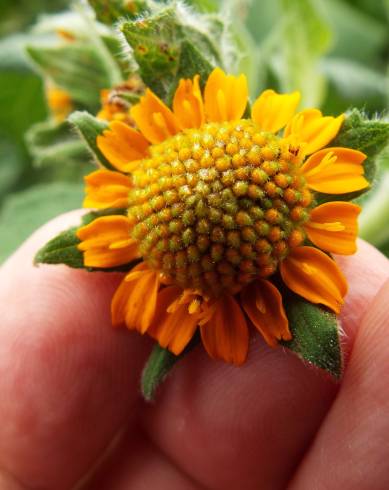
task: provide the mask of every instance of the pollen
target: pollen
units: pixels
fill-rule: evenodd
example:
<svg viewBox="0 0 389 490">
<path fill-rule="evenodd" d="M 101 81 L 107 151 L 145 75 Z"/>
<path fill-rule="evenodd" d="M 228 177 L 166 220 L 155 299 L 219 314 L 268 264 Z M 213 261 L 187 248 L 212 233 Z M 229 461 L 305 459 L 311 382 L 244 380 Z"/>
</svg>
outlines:
<svg viewBox="0 0 389 490">
<path fill-rule="evenodd" d="M 132 237 L 137 241 L 141 255 L 151 268 L 158 271 L 167 283 L 199 290 L 207 294 L 218 295 L 226 291 L 234 294 L 256 277 L 266 277 L 274 273 L 278 265 L 304 238 L 303 226 L 313 206 L 313 200 L 300 169 L 300 163 L 291 149 L 289 141 L 260 129 L 251 119 L 205 124 L 199 129 L 189 129 L 150 147 L 150 158 L 141 160 L 133 175 L 133 185 L 130 190 L 128 215 L 133 224 Z"/>
</svg>

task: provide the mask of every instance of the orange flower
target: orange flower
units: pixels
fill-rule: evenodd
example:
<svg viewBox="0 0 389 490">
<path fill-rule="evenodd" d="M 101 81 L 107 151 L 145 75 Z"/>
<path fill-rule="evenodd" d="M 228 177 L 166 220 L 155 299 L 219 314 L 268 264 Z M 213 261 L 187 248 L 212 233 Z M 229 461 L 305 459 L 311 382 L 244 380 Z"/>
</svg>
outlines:
<svg viewBox="0 0 389 490">
<path fill-rule="evenodd" d="M 47 104 L 53 115 L 54 120 L 59 123 L 64 122 L 73 109 L 73 103 L 70 94 L 66 91 L 58 87 L 51 86 L 46 89 Z"/>
<path fill-rule="evenodd" d="M 77 235 L 81 242 L 78 247 L 84 254 L 84 263 L 86 267 L 109 268 L 128 263 L 138 257 L 137 244 L 135 240 L 130 237 L 131 226 L 128 218 L 121 216 L 104 216 L 96 219 L 89 224 L 79 229 Z"/>
<path fill-rule="evenodd" d="M 352 149 L 326 146 L 335 138 L 345 117 L 327 117 L 314 108 L 295 113 L 300 99 L 299 93 L 281 94 L 266 89 L 253 104 L 250 117 L 245 117 L 248 93 L 246 78 L 227 75 L 218 68 L 210 74 L 202 94 L 198 77 L 179 81 L 171 109 L 148 89 L 131 111 L 137 130 L 115 121 L 97 140 L 98 147 L 118 171 L 99 170 L 86 178 L 87 192 L 85 204 L 99 208 L 128 206 L 128 217 L 118 216 L 100 218 L 79 230 L 80 248 L 85 254 L 85 264 L 94 267 L 109 267 L 126 263 L 138 257 L 143 260 L 124 279 L 112 302 L 113 322 L 152 336 L 163 347 L 178 355 L 184 350 L 198 329 L 209 356 L 239 365 L 246 360 L 249 342 L 247 317 L 271 347 L 292 337 L 280 292 L 271 280 L 277 270 L 287 287 L 310 302 L 320 304 L 338 313 L 347 291 L 347 283 L 333 259 L 325 253 L 352 254 L 356 250 L 357 219 L 360 209 L 357 205 L 337 200 L 316 206 L 317 193 L 327 193 L 327 199 L 366 188 L 368 183 L 363 174 L 364 153 Z"/>
<path fill-rule="evenodd" d="M 98 170 L 85 177 L 86 189 L 86 197 L 83 204 L 85 207 L 101 209 L 106 208 L 127 208 L 129 203 L 128 200 L 128 196 L 129 192 L 132 187 L 132 183 L 130 178 L 118 172 L 114 172 L 107 170 Z"/>
</svg>

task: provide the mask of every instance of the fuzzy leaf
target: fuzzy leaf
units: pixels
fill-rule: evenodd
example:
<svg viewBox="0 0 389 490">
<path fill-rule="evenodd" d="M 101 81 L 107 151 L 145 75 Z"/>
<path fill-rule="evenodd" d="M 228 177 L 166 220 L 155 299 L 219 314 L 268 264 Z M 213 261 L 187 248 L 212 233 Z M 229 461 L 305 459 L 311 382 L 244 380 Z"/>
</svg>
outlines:
<svg viewBox="0 0 389 490">
<path fill-rule="evenodd" d="M 199 30 L 188 23 L 184 22 L 182 12 L 180 16 L 177 12 L 177 6 L 174 2 L 174 5 L 161 9 L 156 13 L 145 18 L 131 22 L 123 22 L 120 28 L 126 40 L 132 49 L 134 57 L 140 68 L 140 74 L 145 84 L 164 100 L 168 101 L 177 84 L 179 76 L 192 77 L 197 73 L 209 72 L 216 62 L 222 66 L 221 58 L 211 33 Z"/>
<path fill-rule="evenodd" d="M 76 235 L 77 227 L 74 227 L 61 233 L 47 243 L 44 247 L 39 250 L 34 259 L 35 264 L 45 263 L 46 264 L 64 264 L 74 268 L 83 268 L 83 253 L 76 246 L 81 242 Z"/>
<path fill-rule="evenodd" d="M 51 121 L 47 121 L 37 124 L 31 127 L 26 134 L 26 142 L 30 152 L 34 160 L 34 164 L 39 167 L 44 166 L 54 166 L 65 171 L 72 171 L 80 177 L 80 173 L 87 170 L 90 162 L 90 155 L 85 147 L 84 143 L 73 133 L 68 122 L 58 123 Z"/>
<path fill-rule="evenodd" d="M 150 402 L 154 400 L 157 388 L 166 378 L 170 371 L 176 363 L 188 354 L 194 347 L 200 343 L 200 337 L 196 334 L 183 352 L 177 356 L 172 353 L 167 349 L 163 348 L 156 343 L 143 370 L 141 381 L 141 391 L 146 401 Z"/>
<path fill-rule="evenodd" d="M 97 110 L 100 104 L 100 90 L 110 86 L 110 76 L 106 68 L 104 61 L 100 56 L 96 48 L 85 43 L 77 42 L 76 42 L 47 47 L 43 46 L 36 47 L 31 45 L 27 49 L 28 54 L 46 76 L 50 77 L 55 84 L 69 93 L 73 101 L 93 112 Z"/>
<path fill-rule="evenodd" d="M 301 358 L 326 371 L 338 380 L 342 374 L 342 354 L 339 339 L 338 323 L 336 315 L 326 309 L 311 303 L 295 295 L 291 295 L 286 297 L 284 301 L 285 308 L 293 338 L 291 341 L 285 341 L 281 344 L 294 352 Z"/>
<path fill-rule="evenodd" d="M 144 11 L 148 9 L 148 2 L 144 0 L 135 0 L 131 1 L 125 0 L 88 0 L 89 3 L 94 10 L 99 21 L 110 25 L 116 22 L 121 18 L 134 18 L 144 13 Z"/>
<path fill-rule="evenodd" d="M 13 140 L 21 145 L 23 141 L 25 131 L 33 124 L 45 118 L 46 112 L 42 88 L 42 81 L 35 75 L 24 70 L 16 71 L 8 69 L 0 70 L 0 104 L 1 108 L 0 115 L 0 126 L 5 133 L 10 136 Z"/>
<path fill-rule="evenodd" d="M 168 350 L 161 347 L 156 343 L 142 373 L 141 386 L 142 394 L 146 401 L 154 401 L 156 391 L 158 387 L 164 380 L 172 368 L 179 359 L 179 356 L 176 356 Z"/>
<path fill-rule="evenodd" d="M 97 162 L 109 169 L 113 169 L 113 168 L 109 161 L 106 159 L 97 146 L 96 139 L 98 135 L 102 134 L 104 130 L 108 128 L 108 123 L 98 119 L 86 112 L 82 112 L 78 111 L 73 113 L 69 118 L 69 122 L 74 125 L 74 126 Z"/>
<path fill-rule="evenodd" d="M 337 146 L 355 149 L 363 152 L 368 156 L 364 163 L 364 173 L 366 178 L 372 186 L 376 172 L 376 159 L 383 149 L 388 145 L 389 139 L 389 122 L 377 119 L 371 120 L 366 117 L 358 110 L 354 109 L 347 117 L 337 137 L 331 144 L 332 148 Z M 369 188 L 356 192 L 339 195 L 336 196 L 336 200 L 341 200 L 348 201 L 357 198 L 369 190 Z M 332 195 L 317 193 L 317 199 L 318 203 L 334 200 L 334 196 Z"/>
<path fill-rule="evenodd" d="M 183 41 L 181 45 L 181 50 L 178 68 L 176 76 L 176 80 L 174 85 L 176 85 L 181 78 L 193 78 L 195 74 L 200 74 L 200 82 L 204 85 L 206 80 L 213 69 L 213 65 L 207 60 L 193 44 L 187 41 Z"/>
<path fill-rule="evenodd" d="M 72 227 L 56 236 L 43 246 L 37 253 L 34 260 L 34 264 L 63 264 L 73 268 L 83 268 L 92 271 L 103 271 L 107 272 L 118 271 L 127 271 L 135 265 L 135 262 L 127 265 L 113 268 L 105 269 L 85 267 L 83 260 L 83 253 L 77 247 L 80 241 L 76 234 L 79 227 Z M 115 209 L 105 209 L 107 210 L 95 211 L 88 213 L 83 216 L 81 225 L 84 226 L 98 218 L 104 216 L 125 214 L 127 210 Z"/>
</svg>

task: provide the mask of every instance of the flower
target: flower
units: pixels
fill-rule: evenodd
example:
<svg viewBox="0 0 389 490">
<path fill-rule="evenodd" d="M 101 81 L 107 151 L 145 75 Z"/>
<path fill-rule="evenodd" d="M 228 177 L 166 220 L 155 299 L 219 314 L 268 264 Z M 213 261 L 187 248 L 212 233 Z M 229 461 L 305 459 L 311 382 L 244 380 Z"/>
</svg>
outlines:
<svg viewBox="0 0 389 490">
<path fill-rule="evenodd" d="M 126 81 L 112 89 L 103 89 L 100 94 L 101 104 L 101 110 L 97 113 L 97 118 L 108 121 L 121 121 L 129 125 L 133 125 L 134 122 L 129 113 L 130 102 L 134 99 L 139 98 L 139 95 L 143 89 L 143 85 L 139 78 L 140 77 L 132 76 Z"/>
<path fill-rule="evenodd" d="M 58 123 L 64 122 L 73 109 L 73 103 L 70 95 L 67 91 L 55 86 L 49 85 L 46 89 L 46 97 L 48 106 L 52 114 L 54 120 Z"/>
<path fill-rule="evenodd" d="M 338 314 L 347 291 L 346 280 L 329 253 L 350 254 L 355 252 L 359 206 L 348 202 L 329 200 L 337 195 L 360 190 L 369 185 L 362 172 L 365 154 L 352 149 L 326 146 L 336 137 L 345 117 L 326 117 L 317 109 L 306 109 L 295 114 L 300 98 L 299 93 L 279 94 L 270 89 L 263 92 L 253 104 L 250 117 L 247 105 L 248 93 L 246 76 L 233 77 L 216 68 L 210 75 L 202 92 L 198 75 L 192 80 L 180 80 L 170 109 L 150 89 L 130 111 L 137 129 L 115 120 L 97 140 L 98 147 L 116 170 L 99 170 L 86 177 L 86 205 L 101 209 L 128 208 L 127 215 L 101 217 L 77 231 L 86 266 L 104 268 L 140 261 L 124 278 L 112 301 L 112 323 L 147 333 L 176 355 L 182 353 L 198 328 L 205 348 L 211 357 L 239 365 L 246 360 L 249 340 L 247 317 L 271 347 L 281 340 L 291 340 L 291 335 L 281 293 L 277 285 L 281 279 L 286 287 L 311 302 L 324 305 Z M 318 205 L 317 197 L 328 196 L 327 202 Z"/>
</svg>

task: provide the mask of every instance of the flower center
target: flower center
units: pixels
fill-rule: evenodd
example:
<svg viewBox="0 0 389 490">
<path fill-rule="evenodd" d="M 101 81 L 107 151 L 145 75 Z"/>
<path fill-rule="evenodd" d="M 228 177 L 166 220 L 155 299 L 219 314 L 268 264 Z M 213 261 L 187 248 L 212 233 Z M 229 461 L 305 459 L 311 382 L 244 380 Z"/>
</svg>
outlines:
<svg viewBox="0 0 389 490">
<path fill-rule="evenodd" d="M 312 197 L 299 170 L 301 159 L 300 148 L 292 145 L 290 141 L 261 131 L 251 119 L 230 122 L 206 124 L 199 129 L 187 130 L 150 148 L 151 158 L 142 160 L 133 175 L 133 188 L 130 193 L 129 217 L 134 224 L 132 237 L 138 241 L 141 255 L 151 268 L 161 271 L 167 282 L 186 288 L 196 288 L 207 294 L 217 295 L 225 291 L 234 293 L 258 276 L 267 277 L 275 272 L 280 261 L 287 256 L 291 248 L 300 245 L 304 239 L 303 224 L 308 219 Z"/>
</svg>

